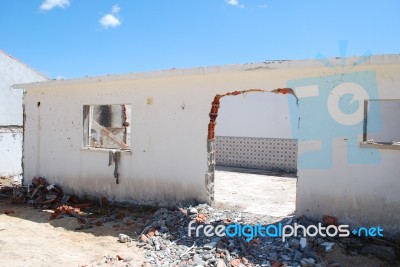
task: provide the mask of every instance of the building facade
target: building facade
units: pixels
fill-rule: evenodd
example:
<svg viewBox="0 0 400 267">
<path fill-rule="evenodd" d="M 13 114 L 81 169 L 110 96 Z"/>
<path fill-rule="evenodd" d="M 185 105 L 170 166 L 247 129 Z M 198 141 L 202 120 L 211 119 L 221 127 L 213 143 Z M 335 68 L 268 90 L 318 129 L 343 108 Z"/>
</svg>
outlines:
<svg viewBox="0 0 400 267">
<path fill-rule="evenodd" d="M 114 201 L 142 204 L 171 205 L 184 201 L 213 202 L 215 156 L 215 136 L 218 131 L 219 112 L 223 109 L 224 99 L 253 94 L 280 98 L 287 103 L 290 116 L 290 138 L 298 139 L 298 177 L 296 213 L 320 220 L 323 215 L 337 216 L 339 222 L 359 226 L 381 226 L 389 234 L 399 233 L 400 195 L 400 175 L 399 125 L 397 121 L 400 79 L 400 55 L 379 55 L 363 58 L 354 57 L 328 59 L 330 65 L 316 60 L 276 61 L 253 64 L 163 71 L 14 85 L 15 90 L 26 89 L 25 107 L 24 178 L 26 183 L 35 176 L 43 176 L 51 182 L 59 184 L 66 191 L 80 195 L 105 196 Z M 108 110 L 115 110 L 118 124 L 107 126 L 92 115 L 103 106 L 109 106 Z M 280 118 L 265 127 L 277 128 L 282 127 Z M 278 112 L 271 107 L 270 113 Z M 104 137 L 109 144 L 105 147 Z"/>
</svg>

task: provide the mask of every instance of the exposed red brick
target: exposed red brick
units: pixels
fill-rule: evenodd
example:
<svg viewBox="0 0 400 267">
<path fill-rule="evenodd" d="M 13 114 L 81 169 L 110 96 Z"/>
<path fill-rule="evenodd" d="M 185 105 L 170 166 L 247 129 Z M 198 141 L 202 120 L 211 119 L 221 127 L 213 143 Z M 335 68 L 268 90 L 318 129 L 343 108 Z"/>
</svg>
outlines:
<svg viewBox="0 0 400 267">
<path fill-rule="evenodd" d="M 238 267 L 239 266 L 241 262 L 240 259 L 235 259 L 231 261 L 230 264 L 232 267 Z"/>
<path fill-rule="evenodd" d="M 273 267 L 279 267 L 283 264 L 279 261 L 276 261 L 270 266 Z"/>
<path fill-rule="evenodd" d="M 154 233 L 158 230 L 156 228 L 152 228 L 152 230 L 151 228 L 147 234 L 148 237 L 152 237 L 156 234 Z"/>
<path fill-rule="evenodd" d="M 203 214 L 202 215 L 201 213 L 197 215 L 196 219 L 195 219 L 197 223 L 204 223 L 207 217 L 207 215 Z"/>
<path fill-rule="evenodd" d="M 142 234 L 140 238 L 141 238 L 142 241 L 146 242 L 148 238 L 146 235 Z"/>
<path fill-rule="evenodd" d="M 323 221 L 324 225 L 337 225 L 337 218 L 332 216 L 326 215 L 323 216 Z"/>
<path fill-rule="evenodd" d="M 51 216 L 50 219 L 54 219 L 58 217 L 58 216 L 62 214 L 66 214 L 70 215 L 74 217 L 81 218 L 80 214 L 81 212 L 82 211 L 78 208 L 76 208 L 66 205 L 62 205 L 58 207 L 57 207 L 54 212 Z"/>
</svg>

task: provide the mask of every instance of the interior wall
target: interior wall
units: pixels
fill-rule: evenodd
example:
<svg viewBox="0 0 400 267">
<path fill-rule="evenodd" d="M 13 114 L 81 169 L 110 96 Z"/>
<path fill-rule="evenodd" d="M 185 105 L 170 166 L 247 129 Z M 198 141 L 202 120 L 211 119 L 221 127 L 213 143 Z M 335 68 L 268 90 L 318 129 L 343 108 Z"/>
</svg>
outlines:
<svg viewBox="0 0 400 267">
<path fill-rule="evenodd" d="M 217 136 L 253 137 L 268 138 L 293 138 L 291 127 L 291 116 L 289 112 L 289 95 L 268 94 L 255 92 L 234 96 L 230 96 L 222 98 L 215 132 Z"/>
</svg>

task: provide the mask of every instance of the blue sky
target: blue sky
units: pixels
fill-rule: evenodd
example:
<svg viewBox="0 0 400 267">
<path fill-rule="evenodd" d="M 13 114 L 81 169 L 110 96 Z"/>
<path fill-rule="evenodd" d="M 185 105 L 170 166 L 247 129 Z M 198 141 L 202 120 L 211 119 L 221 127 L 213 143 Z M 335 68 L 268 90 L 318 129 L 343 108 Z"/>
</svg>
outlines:
<svg viewBox="0 0 400 267">
<path fill-rule="evenodd" d="M 315 58 L 319 52 L 328 57 L 340 56 L 338 41 L 343 40 L 348 43 L 346 55 L 362 55 L 368 50 L 373 54 L 400 53 L 400 1 L 396 0 L 337 1 L 261 0 L 107 0 L 100 1 L 65 0 L 2 0 L 0 4 L 0 49 L 12 55 L 51 78 L 62 77 L 68 78 L 166 69 L 254 62 L 259 62 L 272 59 L 300 59 Z"/>
</svg>

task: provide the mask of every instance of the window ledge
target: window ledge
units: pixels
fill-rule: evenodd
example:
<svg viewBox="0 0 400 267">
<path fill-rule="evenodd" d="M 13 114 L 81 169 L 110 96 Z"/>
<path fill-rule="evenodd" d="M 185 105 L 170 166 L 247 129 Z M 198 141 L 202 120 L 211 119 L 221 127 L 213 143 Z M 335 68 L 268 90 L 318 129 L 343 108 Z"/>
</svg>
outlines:
<svg viewBox="0 0 400 267">
<path fill-rule="evenodd" d="M 132 151 L 130 150 L 111 149 L 103 148 L 96 148 L 88 147 L 84 147 L 79 150 L 84 151 L 97 152 L 108 153 L 111 151 L 117 152 L 121 152 L 121 154 L 125 154 L 132 155 Z"/>
<path fill-rule="evenodd" d="M 360 145 L 361 148 L 366 148 L 383 149 L 396 150 L 400 150 L 400 145 L 396 145 L 388 143 L 373 143 L 361 142 Z"/>
</svg>

